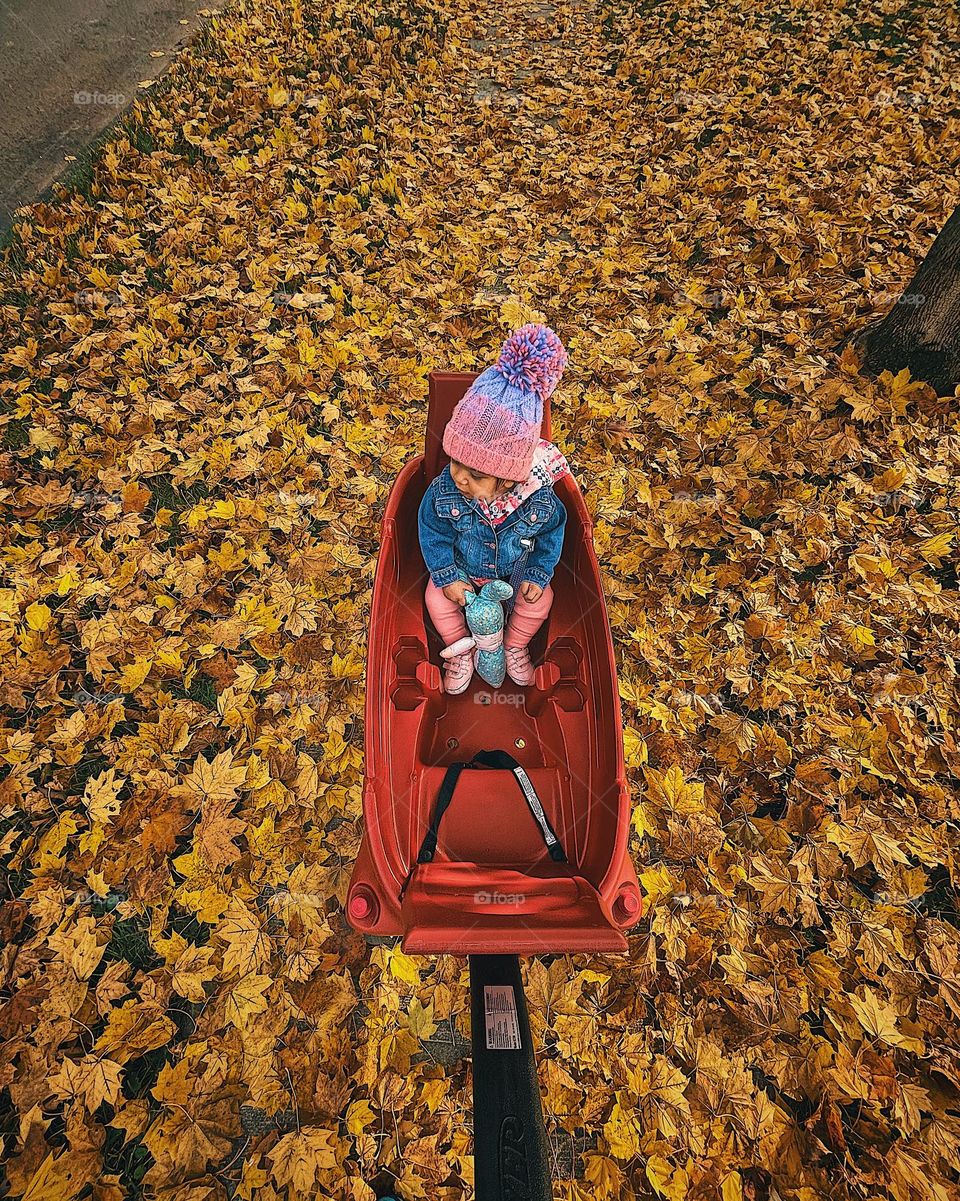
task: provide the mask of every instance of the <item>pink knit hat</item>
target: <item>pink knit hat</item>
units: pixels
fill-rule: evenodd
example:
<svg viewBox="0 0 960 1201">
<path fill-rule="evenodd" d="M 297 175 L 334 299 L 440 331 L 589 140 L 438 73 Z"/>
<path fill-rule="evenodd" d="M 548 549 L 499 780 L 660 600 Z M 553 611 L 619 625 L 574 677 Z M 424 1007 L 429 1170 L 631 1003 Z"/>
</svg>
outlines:
<svg viewBox="0 0 960 1201">
<path fill-rule="evenodd" d="M 450 457 L 477 471 L 504 479 L 523 481 L 530 473 L 535 449 L 539 442 L 544 400 L 550 396 L 558 383 L 568 359 L 567 353 L 556 333 L 545 325 L 528 322 L 506 338 L 498 362 L 481 373 L 458 403 L 444 431 L 442 447 Z"/>
</svg>

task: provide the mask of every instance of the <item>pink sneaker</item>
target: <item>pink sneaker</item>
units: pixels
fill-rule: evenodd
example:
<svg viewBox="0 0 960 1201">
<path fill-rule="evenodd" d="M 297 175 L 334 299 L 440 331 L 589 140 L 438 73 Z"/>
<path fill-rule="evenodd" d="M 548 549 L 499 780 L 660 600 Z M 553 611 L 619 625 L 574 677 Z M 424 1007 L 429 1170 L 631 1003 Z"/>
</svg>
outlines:
<svg viewBox="0 0 960 1201">
<path fill-rule="evenodd" d="M 461 693 L 468 687 L 474 673 L 475 641 L 472 636 L 464 636 L 440 651 L 441 657 L 446 660 L 446 665 L 443 684 L 445 693 L 453 695 Z"/>
<path fill-rule="evenodd" d="M 507 676 L 516 684 L 520 686 L 527 686 L 533 681 L 534 671 L 527 647 L 506 647 L 505 651 Z"/>
</svg>

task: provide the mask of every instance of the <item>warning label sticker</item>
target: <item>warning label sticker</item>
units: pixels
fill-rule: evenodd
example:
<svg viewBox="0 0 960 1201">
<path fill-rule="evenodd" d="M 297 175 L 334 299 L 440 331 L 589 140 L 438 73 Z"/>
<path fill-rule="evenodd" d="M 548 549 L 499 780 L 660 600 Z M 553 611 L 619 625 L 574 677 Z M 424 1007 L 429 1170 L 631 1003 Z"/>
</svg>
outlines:
<svg viewBox="0 0 960 1201">
<path fill-rule="evenodd" d="M 516 1050 L 521 1048 L 521 1043 L 515 996 L 513 987 L 509 985 L 484 985 L 484 1002 L 487 1049 L 507 1049 Z"/>
</svg>

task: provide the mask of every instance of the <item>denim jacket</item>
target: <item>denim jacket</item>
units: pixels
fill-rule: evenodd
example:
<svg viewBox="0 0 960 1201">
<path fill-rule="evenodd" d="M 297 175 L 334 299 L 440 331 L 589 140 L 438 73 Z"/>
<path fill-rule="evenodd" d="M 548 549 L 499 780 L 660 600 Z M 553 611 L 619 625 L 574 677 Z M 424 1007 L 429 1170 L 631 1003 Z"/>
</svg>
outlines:
<svg viewBox="0 0 960 1201">
<path fill-rule="evenodd" d="M 561 554 L 567 511 L 550 486 L 545 485 L 527 497 L 519 507 L 494 526 L 474 501 L 457 490 L 447 465 L 425 491 L 418 512 L 419 539 L 424 560 L 433 583 L 441 589 L 461 578 L 461 571 L 472 579 L 509 579 L 518 560 L 526 548 L 520 541 L 533 539 L 520 583 L 530 580 L 543 588 L 549 583 Z"/>
</svg>

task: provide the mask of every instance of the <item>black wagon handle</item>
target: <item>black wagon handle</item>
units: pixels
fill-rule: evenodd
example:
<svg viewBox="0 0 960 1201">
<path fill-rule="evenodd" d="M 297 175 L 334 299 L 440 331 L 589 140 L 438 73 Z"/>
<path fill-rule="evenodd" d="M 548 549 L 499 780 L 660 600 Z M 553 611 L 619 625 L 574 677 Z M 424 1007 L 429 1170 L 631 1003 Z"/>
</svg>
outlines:
<svg viewBox="0 0 960 1201">
<path fill-rule="evenodd" d="M 548 1151 L 532 1039 L 517 955 L 473 955 L 469 957 L 472 1035 L 475 1193 L 477 1201 L 553 1201 Z"/>
</svg>

